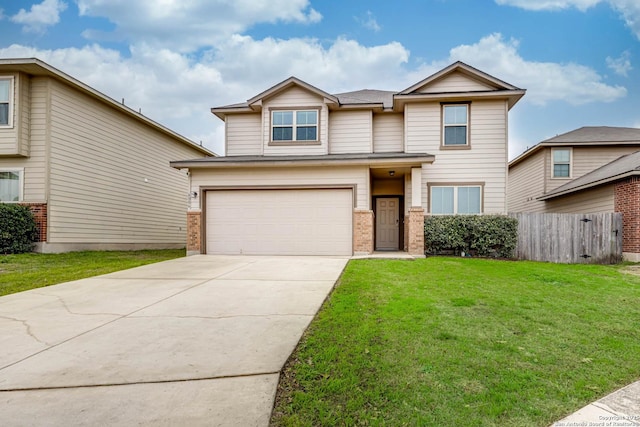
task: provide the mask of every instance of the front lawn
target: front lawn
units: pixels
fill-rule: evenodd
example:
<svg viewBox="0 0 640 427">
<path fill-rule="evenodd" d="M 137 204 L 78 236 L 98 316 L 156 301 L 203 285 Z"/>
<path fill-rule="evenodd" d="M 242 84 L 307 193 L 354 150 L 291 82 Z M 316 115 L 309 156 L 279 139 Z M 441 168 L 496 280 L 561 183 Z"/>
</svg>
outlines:
<svg viewBox="0 0 640 427">
<path fill-rule="evenodd" d="M 620 266 L 571 265 L 450 258 L 429 258 L 415 261 L 385 260 L 358 260 L 350 262 L 336 287 L 287 364 L 281 378 L 271 425 L 279 426 L 382 425 L 405 426 L 546 426 L 616 389 L 640 378 L 640 277 L 623 273 Z"/>
<path fill-rule="evenodd" d="M 33 253 L 9 255 L 0 255 L 0 296 L 31 289 L 108 273 L 152 263 L 185 256 L 185 249 L 172 250 L 116 251 L 97 251 L 75 252 L 60 254 L 39 254 Z"/>
</svg>

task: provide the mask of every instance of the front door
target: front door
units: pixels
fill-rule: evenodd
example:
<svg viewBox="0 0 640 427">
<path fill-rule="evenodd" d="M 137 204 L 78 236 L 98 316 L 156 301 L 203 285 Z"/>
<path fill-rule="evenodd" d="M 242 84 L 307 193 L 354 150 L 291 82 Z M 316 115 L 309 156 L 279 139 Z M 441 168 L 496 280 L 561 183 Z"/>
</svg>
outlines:
<svg viewBox="0 0 640 427">
<path fill-rule="evenodd" d="M 399 250 L 399 198 L 376 198 L 376 250 Z"/>
</svg>

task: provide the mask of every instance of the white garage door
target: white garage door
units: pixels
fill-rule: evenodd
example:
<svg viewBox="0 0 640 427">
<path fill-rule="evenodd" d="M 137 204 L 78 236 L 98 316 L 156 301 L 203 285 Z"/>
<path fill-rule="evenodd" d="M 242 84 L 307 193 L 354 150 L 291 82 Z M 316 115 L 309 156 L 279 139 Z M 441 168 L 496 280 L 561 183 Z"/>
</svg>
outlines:
<svg viewBox="0 0 640 427">
<path fill-rule="evenodd" d="M 352 255 L 352 226 L 353 204 L 351 189 L 290 189 L 288 190 L 228 190 L 207 192 L 206 207 L 206 250 L 208 254 L 297 255 Z"/>
</svg>

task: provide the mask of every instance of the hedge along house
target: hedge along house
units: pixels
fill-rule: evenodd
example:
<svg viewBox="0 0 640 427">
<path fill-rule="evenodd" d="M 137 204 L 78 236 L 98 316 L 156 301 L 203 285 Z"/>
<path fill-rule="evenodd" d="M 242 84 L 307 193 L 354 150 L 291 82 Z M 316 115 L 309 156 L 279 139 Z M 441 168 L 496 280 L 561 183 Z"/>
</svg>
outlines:
<svg viewBox="0 0 640 427">
<path fill-rule="evenodd" d="M 188 178 L 186 173 L 170 167 L 169 161 L 176 158 L 191 158 L 213 156 L 210 151 L 43 62 L 37 59 L 0 59 L 0 202 L 5 203 L 18 203 L 30 206 L 35 215 L 40 233 L 36 250 L 42 252 L 61 252 L 74 250 L 105 249 L 179 248 L 185 246 L 186 232 L 185 209 L 188 203 Z"/>
<path fill-rule="evenodd" d="M 294 77 L 288 78 L 245 102 L 211 109 L 214 115 L 225 121 L 226 157 L 173 161 L 173 167 L 190 171 L 192 199 L 188 214 L 188 253 L 230 254 L 273 254 L 338 255 L 367 254 L 377 250 L 404 250 L 415 255 L 424 255 L 424 214 L 506 213 L 508 112 L 526 92 L 461 62 L 457 62 L 400 92 L 369 90 L 331 94 Z"/>
</svg>

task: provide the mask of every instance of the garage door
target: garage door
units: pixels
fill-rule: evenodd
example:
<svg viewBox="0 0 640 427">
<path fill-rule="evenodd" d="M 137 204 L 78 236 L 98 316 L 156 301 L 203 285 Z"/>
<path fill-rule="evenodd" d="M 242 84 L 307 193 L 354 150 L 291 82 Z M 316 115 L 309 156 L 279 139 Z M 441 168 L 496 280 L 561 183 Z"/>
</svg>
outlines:
<svg viewBox="0 0 640 427">
<path fill-rule="evenodd" d="M 206 198 L 206 250 L 208 254 L 296 255 L 352 255 L 352 226 L 353 204 L 351 189 L 290 189 L 288 190 L 240 190 L 208 191 Z"/>
</svg>

